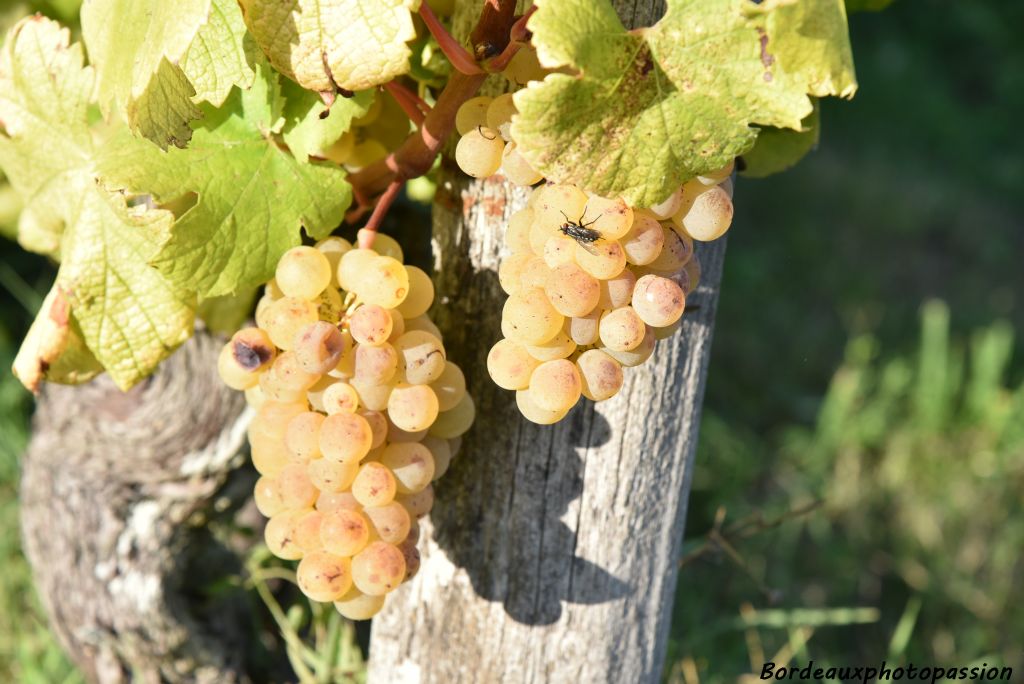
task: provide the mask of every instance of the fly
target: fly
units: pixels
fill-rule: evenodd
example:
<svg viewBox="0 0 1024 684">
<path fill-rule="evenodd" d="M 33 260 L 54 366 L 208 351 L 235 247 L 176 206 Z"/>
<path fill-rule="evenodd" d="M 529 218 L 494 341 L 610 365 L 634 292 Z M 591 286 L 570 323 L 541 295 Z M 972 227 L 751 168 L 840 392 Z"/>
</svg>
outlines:
<svg viewBox="0 0 1024 684">
<path fill-rule="evenodd" d="M 599 252 L 594 248 L 594 244 L 602 237 L 600 232 L 589 227 L 595 223 L 601 217 L 599 216 L 588 223 L 583 221 L 586 211 L 585 207 L 584 212 L 576 221 L 571 220 L 564 212 L 561 212 L 567 221 L 559 227 L 559 231 L 563 234 L 571 238 L 578 244 L 591 254 L 597 256 Z"/>
</svg>

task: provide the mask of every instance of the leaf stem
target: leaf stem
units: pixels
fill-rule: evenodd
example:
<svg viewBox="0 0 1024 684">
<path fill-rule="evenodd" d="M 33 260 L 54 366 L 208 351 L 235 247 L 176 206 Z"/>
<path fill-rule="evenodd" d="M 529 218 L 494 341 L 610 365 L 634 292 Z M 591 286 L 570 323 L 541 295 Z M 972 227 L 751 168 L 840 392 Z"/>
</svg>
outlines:
<svg viewBox="0 0 1024 684">
<path fill-rule="evenodd" d="M 426 113 L 430 111 L 430 107 L 417 95 L 409 90 L 404 85 L 394 80 L 385 84 L 384 87 L 393 98 L 401 107 L 412 122 L 418 127 L 423 123 Z"/>
<path fill-rule="evenodd" d="M 484 73 L 475 60 L 465 49 L 448 31 L 444 25 L 439 21 L 427 3 L 423 2 L 420 7 L 419 12 L 428 29 L 437 41 L 440 48 L 448 58 L 457 71 L 466 75 L 475 75 Z"/>
<path fill-rule="evenodd" d="M 528 43 L 531 37 L 531 33 L 526 27 L 527 22 L 536 10 L 536 5 L 529 8 L 526 12 L 515 20 L 509 32 L 509 43 L 499 55 L 485 63 L 486 70 L 490 73 L 503 72 L 516 53 Z"/>
</svg>

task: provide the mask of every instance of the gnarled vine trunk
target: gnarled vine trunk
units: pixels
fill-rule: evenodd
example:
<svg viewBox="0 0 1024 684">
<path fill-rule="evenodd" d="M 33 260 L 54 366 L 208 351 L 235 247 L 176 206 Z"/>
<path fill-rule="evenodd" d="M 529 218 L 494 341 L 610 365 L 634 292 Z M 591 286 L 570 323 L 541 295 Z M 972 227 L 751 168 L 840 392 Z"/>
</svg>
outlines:
<svg viewBox="0 0 1024 684">
<path fill-rule="evenodd" d="M 231 595 L 207 595 L 207 586 L 238 569 L 239 556 L 210 532 L 209 520 L 251 496 L 252 479 L 225 483 L 233 467 L 238 465 L 247 422 L 242 395 L 223 386 L 214 370 L 220 343 L 201 332 L 159 368 L 158 373 L 124 394 L 106 376 L 81 387 L 45 386 L 33 422 L 33 436 L 22 463 L 21 516 L 25 551 L 33 568 L 37 587 L 53 628 L 73 660 L 91 680 L 102 682 L 191 682 L 228 683 L 245 681 L 245 608 Z"/>
<path fill-rule="evenodd" d="M 499 180 L 468 181 L 456 171 L 446 171 L 433 213 L 439 301 L 435 316 L 455 361 L 463 368 L 477 405 L 477 424 L 463 439 L 460 455 L 436 487 L 437 499 L 420 544 L 424 559 L 418 576 L 391 596 L 382 614 L 373 620 L 369 684 L 628 682 L 659 682 L 664 660 L 715 310 L 725 246 L 723 241 L 697 247 L 703 276 L 679 335 L 658 344 L 654 357 L 640 367 L 628 369 L 621 394 L 599 405 L 583 401 L 558 425 L 540 427 L 519 418 L 513 394 L 494 386 L 486 374 L 486 353 L 499 336 L 502 294 L 496 274 L 505 226 L 511 213 L 525 205 L 527 192 Z M 619 0 L 617 9 L 627 26 L 651 25 L 663 9 L 655 1 Z"/>
</svg>

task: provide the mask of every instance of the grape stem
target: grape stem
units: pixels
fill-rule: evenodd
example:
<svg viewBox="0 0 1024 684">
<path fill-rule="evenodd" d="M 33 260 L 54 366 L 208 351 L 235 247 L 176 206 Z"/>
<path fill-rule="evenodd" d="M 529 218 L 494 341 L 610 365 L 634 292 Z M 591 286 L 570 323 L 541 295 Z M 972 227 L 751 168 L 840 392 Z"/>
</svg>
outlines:
<svg viewBox="0 0 1024 684">
<path fill-rule="evenodd" d="M 527 44 L 531 36 L 530 32 L 526 27 L 527 22 L 537 8 L 534 4 L 525 13 L 517 18 L 510 30 L 510 40 L 508 44 L 500 54 L 487 62 L 485 66 L 488 72 L 494 73 L 503 71 L 518 51 Z"/>
<path fill-rule="evenodd" d="M 402 145 L 387 157 L 351 175 L 349 179 L 357 197 L 373 197 L 381 194 L 381 201 L 394 182 L 400 183 L 424 174 L 430 170 L 444 143 L 455 127 L 455 117 L 459 107 L 478 92 L 487 75 L 482 69 L 471 75 L 456 71 L 449 80 L 419 127 Z M 480 19 L 473 33 L 475 43 L 489 45 L 503 52 L 509 41 L 509 33 L 515 21 L 515 0 L 490 0 L 484 5 Z M 427 5 L 422 3 L 421 14 Z"/>
<path fill-rule="evenodd" d="M 472 55 L 450 34 L 446 28 L 437 18 L 427 3 L 423 2 L 420 7 L 419 12 L 428 29 L 437 41 L 441 50 L 448 58 L 457 71 L 466 75 L 477 75 L 485 72 L 478 66 Z"/>
<path fill-rule="evenodd" d="M 426 115 L 430 110 L 429 105 L 418 96 L 396 80 L 385 83 L 384 87 L 400 106 L 412 122 L 418 127 L 423 123 Z"/>
<path fill-rule="evenodd" d="M 358 242 L 358 247 L 362 249 L 370 249 L 384 217 L 405 184 L 404 180 L 396 177 L 378 199 L 373 211 L 365 227 L 365 231 L 360 231 Z"/>
</svg>

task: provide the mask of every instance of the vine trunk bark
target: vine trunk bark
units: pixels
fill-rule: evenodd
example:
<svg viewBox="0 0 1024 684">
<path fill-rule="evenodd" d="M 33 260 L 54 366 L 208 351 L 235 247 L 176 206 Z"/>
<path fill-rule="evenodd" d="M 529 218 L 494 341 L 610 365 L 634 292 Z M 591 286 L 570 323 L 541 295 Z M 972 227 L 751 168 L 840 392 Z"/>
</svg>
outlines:
<svg viewBox="0 0 1024 684">
<path fill-rule="evenodd" d="M 241 459 L 247 420 L 242 395 L 223 386 L 214 370 L 221 343 L 201 332 L 161 366 L 156 374 L 124 394 L 105 376 L 81 387 L 44 386 L 33 422 L 33 436 L 22 462 L 21 517 L 25 552 L 33 568 L 37 588 L 55 633 L 70 656 L 91 682 L 198 682 L 219 684 L 248 681 L 245 666 L 247 627 L 252 621 L 240 592 L 211 589 L 227 575 L 238 574 L 240 559 L 230 540 L 216 534 L 210 520 L 234 517 L 237 504 L 250 500 L 253 478 L 244 470 L 228 476 Z"/>
<path fill-rule="evenodd" d="M 497 388 L 486 375 L 486 353 L 499 336 L 502 294 L 496 274 L 505 226 L 511 213 L 525 205 L 527 192 L 500 180 L 469 181 L 455 170 L 445 168 L 434 210 L 433 230 L 438 306 L 434 313 L 454 360 L 463 368 L 477 407 L 477 424 L 463 439 L 461 453 L 437 486 L 436 505 L 423 529 L 420 573 L 392 596 L 372 626 L 369 684 L 628 682 L 659 682 L 665 655 L 695 447 L 725 246 L 723 241 L 697 247 L 703 275 L 699 289 L 687 299 L 692 307 L 678 335 L 660 343 L 648 363 L 627 370 L 625 386 L 618 396 L 599 405 L 583 401 L 558 426 L 536 426 L 519 417 L 512 393 Z M 616 7 L 627 26 L 652 25 L 663 9 L 657 0 L 620 0 Z"/>
</svg>

